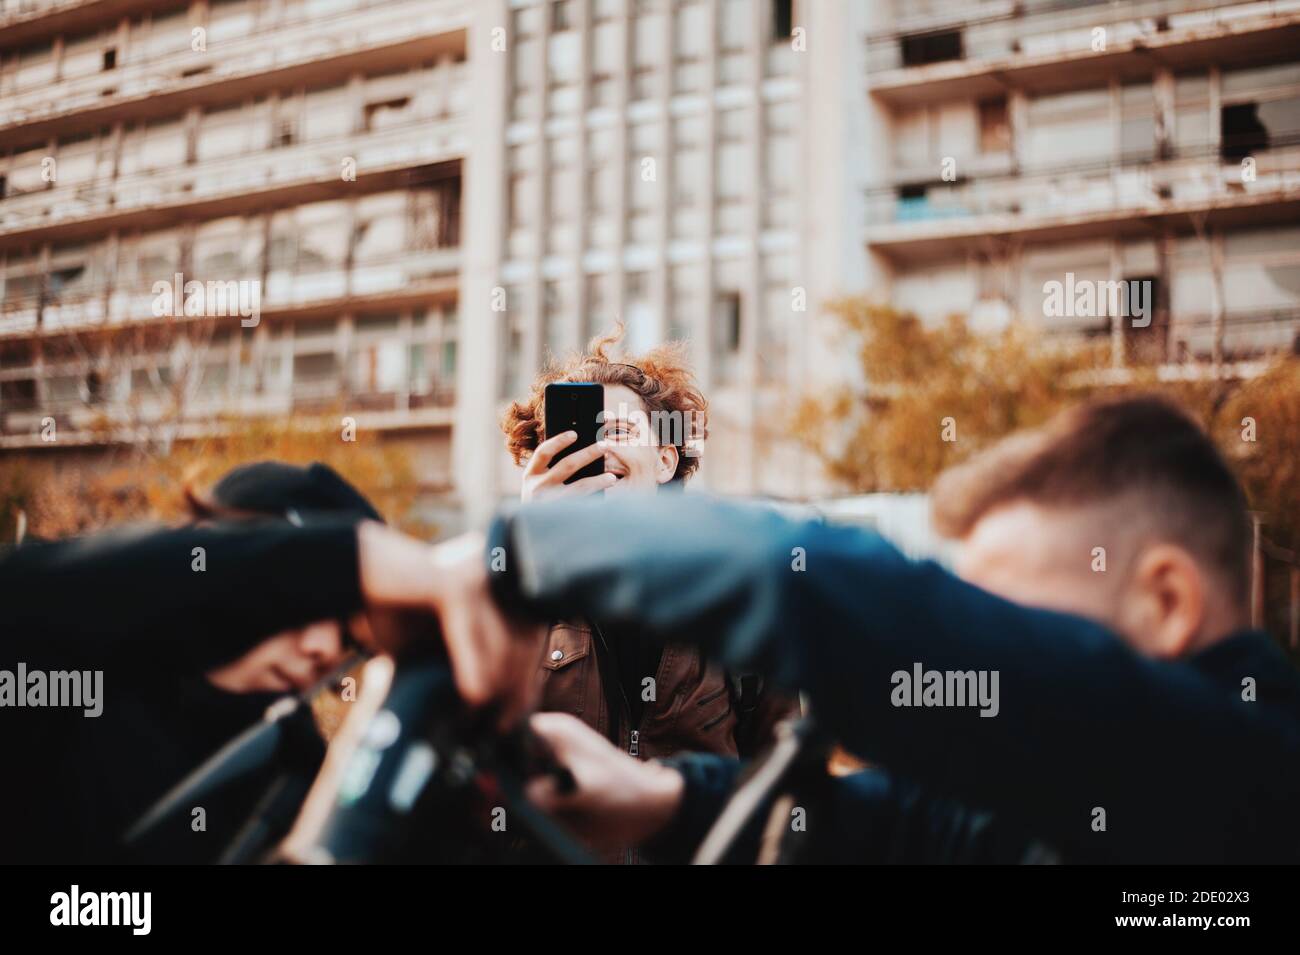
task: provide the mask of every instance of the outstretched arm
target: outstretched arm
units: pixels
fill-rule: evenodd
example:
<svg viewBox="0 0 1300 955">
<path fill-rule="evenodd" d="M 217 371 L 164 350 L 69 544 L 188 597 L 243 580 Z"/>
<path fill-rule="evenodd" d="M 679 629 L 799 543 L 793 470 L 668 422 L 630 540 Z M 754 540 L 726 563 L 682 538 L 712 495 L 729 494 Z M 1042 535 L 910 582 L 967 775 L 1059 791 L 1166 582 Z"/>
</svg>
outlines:
<svg viewBox="0 0 1300 955">
<path fill-rule="evenodd" d="M 119 531 L 68 541 L 30 544 L 0 554 L 0 652 L 6 660 L 40 668 L 89 668 L 111 663 L 166 660 L 178 670 L 197 673 L 238 656 L 274 632 L 316 621 L 345 617 L 365 607 L 433 609 L 431 602 L 436 571 L 432 548 L 376 523 L 341 521 L 303 527 L 267 522 L 181 528 Z"/>
<path fill-rule="evenodd" d="M 853 751 L 971 805 L 1008 812 L 1059 847 L 1094 858 L 1165 859 L 1240 857 L 1243 846 L 1287 858 L 1297 840 L 1251 838 L 1271 826 L 1295 835 L 1288 803 L 1299 789 L 1300 743 L 1294 727 L 1228 695 L 1188 664 L 1152 661 L 1138 656 L 1104 628 L 1083 619 L 1015 605 L 968 585 L 933 563 L 909 561 L 876 535 L 858 530 L 785 520 L 770 511 L 684 495 L 666 510 L 661 501 L 621 502 L 617 509 L 597 502 L 561 502 L 522 509 L 498 522 L 492 542 L 508 555 L 507 569 L 493 579 L 498 599 L 524 612 L 546 615 L 585 613 L 638 625 L 667 639 L 697 644 L 735 668 L 755 667 L 809 694 L 815 715 Z M 929 670 L 997 673 L 997 716 L 984 717 L 976 707 L 895 707 L 893 674 L 918 664 Z M 1098 809 L 1105 811 L 1106 831 L 1093 829 Z"/>
</svg>

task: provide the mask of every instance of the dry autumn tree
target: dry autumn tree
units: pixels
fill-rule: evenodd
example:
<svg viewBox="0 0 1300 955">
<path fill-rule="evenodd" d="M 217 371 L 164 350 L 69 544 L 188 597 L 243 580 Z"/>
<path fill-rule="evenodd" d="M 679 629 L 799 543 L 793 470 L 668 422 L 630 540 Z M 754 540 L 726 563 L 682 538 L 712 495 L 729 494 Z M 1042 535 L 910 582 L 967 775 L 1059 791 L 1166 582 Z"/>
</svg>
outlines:
<svg viewBox="0 0 1300 955">
<path fill-rule="evenodd" d="M 1040 424 L 1058 411 L 1099 391 L 1161 391 L 1179 400 L 1201 419 L 1233 466 L 1259 519 L 1273 558 L 1266 562 L 1267 622 L 1275 633 L 1288 634 L 1294 625 L 1290 621 L 1291 564 L 1283 558 L 1300 553 L 1300 357 L 1278 355 L 1262 373 L 1246 379 L 1226 379 L 1212 374 L 1212 365 L 1187 365 L 1172 377 L 1152 364 L 1113 369 L 1107 345 L 1045 337 L 1029 325 L 1014 322 L 994 334 L 973 331 L 960 316 L 930 325 L 911 314 L 855 297 L 832 303 L 846 347 L 855 348 L 861 380 L 806 399 L 796 406 L 792 432 L 847 492 L 926 491 L 941 471 L 1014 431 Z"/>
</svg>

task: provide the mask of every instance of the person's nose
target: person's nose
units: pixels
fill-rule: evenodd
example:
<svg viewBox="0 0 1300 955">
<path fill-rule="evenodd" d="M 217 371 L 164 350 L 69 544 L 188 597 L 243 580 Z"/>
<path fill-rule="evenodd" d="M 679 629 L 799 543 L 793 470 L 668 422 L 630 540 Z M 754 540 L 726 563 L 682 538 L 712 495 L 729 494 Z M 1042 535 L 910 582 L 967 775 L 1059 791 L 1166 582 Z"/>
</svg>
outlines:
<svg viewBox="0 0 1300 955">
<path fill-rule="evenodd" d="M 299 651 L 304 654 L 324 663 L 329 663 L 340 657 L 343 649 L 339 625 L 334 621 L 320 621 L 304 628 L 298 642 Z"/>
</svg>

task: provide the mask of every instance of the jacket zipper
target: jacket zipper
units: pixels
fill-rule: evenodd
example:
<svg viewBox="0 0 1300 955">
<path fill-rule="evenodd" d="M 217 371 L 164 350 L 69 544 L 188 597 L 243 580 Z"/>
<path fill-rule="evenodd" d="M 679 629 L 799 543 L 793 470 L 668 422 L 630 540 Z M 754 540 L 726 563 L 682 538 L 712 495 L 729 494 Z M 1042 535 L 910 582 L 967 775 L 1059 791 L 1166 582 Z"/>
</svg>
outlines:
<svg viewBox="0 0 1300 955">
<path fill-rule="evenodd" d="M 615 674 L 615 678 L 623 708 L 623 721 L 629 728 L 629 744 L 628 751 L 630 756 L 640 758 L 640 724 L 635 728 L 631 728 L 631 710 L 629 701 L 621 680 Z M 600 627 L 594 619 L 590 621 L 605 651 L 608 660 L 616 659 Z M 624 859 L 624 864 L 632 865 L 638 862 L 638 853 L 636 849 L 630 847 L 625 850 Z M 660 666 L 662 669 L 663 663 L 661 658 Z"/>
<path fill-rule="evenodd" d="M 617 672 L 615 682 L 618 688 L 623 708 L 623 719 L 629 730 L 629 756 L 640 757 L 640 734 L 639 725 L 633 729 L 631 725 L 631 711 L 630 704 L 621 680 L 617 679 Z M 592 619 L 592 626 L 597 634 L 609 660 L 617 660 L 598 624 Z"/>
</svg>

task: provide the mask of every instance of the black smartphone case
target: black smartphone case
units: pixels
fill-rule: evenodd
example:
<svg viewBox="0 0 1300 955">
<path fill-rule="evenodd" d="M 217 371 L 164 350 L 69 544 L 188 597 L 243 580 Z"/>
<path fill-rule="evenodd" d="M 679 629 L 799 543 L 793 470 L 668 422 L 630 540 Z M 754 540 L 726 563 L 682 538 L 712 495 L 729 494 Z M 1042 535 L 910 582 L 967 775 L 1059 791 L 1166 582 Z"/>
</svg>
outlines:
<svg viewBox="0 0 1300 955">
<path fill-rule="evenodd" d="M 545 429 L 548 438 L 572 429 L 579 436 L 575 442 L 557 454 L 551 466 L 573 453 L 596 442 L 603 418 L 604 403 L 603 386 L 597 383 L 578 383 L 567 382 L 548 384 L 545 391 Z M 563 483 L 570 484 L 578 480 L 604 473 L 604 460 L 603 456 L 578 471 Z"/>
</svg>

